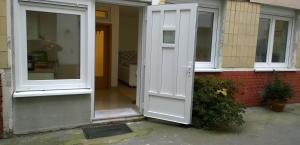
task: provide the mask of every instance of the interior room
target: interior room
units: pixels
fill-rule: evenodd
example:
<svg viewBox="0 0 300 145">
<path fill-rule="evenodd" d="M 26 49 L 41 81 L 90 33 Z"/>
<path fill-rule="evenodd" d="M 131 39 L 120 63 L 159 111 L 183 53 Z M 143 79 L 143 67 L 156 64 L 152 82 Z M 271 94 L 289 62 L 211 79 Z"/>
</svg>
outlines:
<svg viewBox="0 0 300 145">
<path fill-rule="evenodd" d="M 139 115 L 136 103 L 137 68 L 138 43 L 139 19 L 139 8 L 135 7 L 104 4 L 97 4 L 96 9 L 96 34 L 95 79 L 95 119 L 110 119 L 124 117 L 129 117 Z"/>
<path fill-rule="evenodd" d="M 80 31 L 80 17 L 76 15 L 61 14 L 45 12 L 27 11 L 27 43 L 28 49 L 27 53 L 28 63 L 28 80 L 44 80 L 67 79 L 80 79 L 80 62 L 78 61 L 80 56 L 80 39 L 79 35 Z M 75 39 L 77 41 L 69 43 Z"/>
</svg>

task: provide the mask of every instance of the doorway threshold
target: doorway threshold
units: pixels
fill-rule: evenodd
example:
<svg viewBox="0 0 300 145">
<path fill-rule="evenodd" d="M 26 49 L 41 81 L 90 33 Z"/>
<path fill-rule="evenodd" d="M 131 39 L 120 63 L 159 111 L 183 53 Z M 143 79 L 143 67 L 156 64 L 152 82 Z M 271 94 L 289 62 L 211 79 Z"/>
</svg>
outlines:
<svg viewBox="0 0 300 145">
<path fill-rule="evenodd" d="M 112 123 L 127 122 L 131 122 L 140 121 L 146 118 L 141 114 L 133 116 L 126 116 L 115 118 L 109 118 L 103 119 L 95 118 L 92 120 L 92 124 L 107 124 L 105 123 L 109 124 Z"/>
<path fill-rule="evenodd" d="M 106 109 L 96 110 L 95 113 L 95 118 L 103 119 L 112 118 L 118 118 L 122 117 L 135 116 L 140 115 L 140 114 L 136 109 L 129 107 L 125 108 L 110 109 Z"/>
<path fill-rule="evenodd" d="M 127 107 L 129 108 L 108 109 L 106 110 L 104 109 L 100 110 L 96 110 L 95 113 L 95 119 L 94 117 L 93 122 L 97 121 L 95 122 L 99 123 L 104 122 L 121 121 L 132 120 L 138 119 L 142 117 L 142 114 L 135 109 L 133 108 Z"/>
</svg>

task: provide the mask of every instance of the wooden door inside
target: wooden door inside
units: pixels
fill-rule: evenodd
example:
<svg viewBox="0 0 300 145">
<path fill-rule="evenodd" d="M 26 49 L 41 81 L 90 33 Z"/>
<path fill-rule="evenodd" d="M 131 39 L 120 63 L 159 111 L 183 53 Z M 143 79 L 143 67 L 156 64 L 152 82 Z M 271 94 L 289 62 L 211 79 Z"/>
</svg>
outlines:
<svg viewBox="0 0 300 145">
<path fill-rule="evenodd" d="M 109 25 L 105 25 L 100 24 L 102 25 L 96 25 L 96 40 L 95 63 L 95 88 L 98 89 L 106 89 L 110 88 L 110 78 L 111 50 L 111 26 Z"/>
</svg>

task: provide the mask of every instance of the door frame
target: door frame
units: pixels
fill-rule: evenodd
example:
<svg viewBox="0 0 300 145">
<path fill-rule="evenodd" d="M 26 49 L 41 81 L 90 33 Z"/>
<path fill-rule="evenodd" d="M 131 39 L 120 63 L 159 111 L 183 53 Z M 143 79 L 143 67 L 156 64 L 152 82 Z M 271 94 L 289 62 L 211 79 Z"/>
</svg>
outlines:
<svg viewBox="0 0 300 145">
<path fill-rule="evenodd" d="M 143 114 L 143 110 L 144 106 L 143 107 L 144 101 L 143 97 L 144 91 L 144 78 L 145 60 L 146 40 L 146 20 L 147 6 L 150 6 L 146 3 L 141 1 L 142 2 L 135 2 L 122 0 L 114 1 L 114 2 L 106 0 L 96 0 L 95 3 L 95 7 L 97 3 L 115 4 L 123 6 L 139 7 L 139 14 L 138 41 L 138 45 L 137 76 L 136 97 L 136 104 L 139 109 L 140 113 Z M 93 90 L 91 94 L 91 122 L 96 124 L 98 120 L 99 121 L 95 116 L 95 77 L 92 77 L 92 81 Z M 94 73 L 95 67 L 95 57 L 94 57 L 91 65 L 93 66 L 93 76 L 95 76 L 95 71 Z M 95 51 L 95 48 L 92 50 Z M 96 22 L 95 20 L 95 24 L 96 26 Z"/>
</svg>

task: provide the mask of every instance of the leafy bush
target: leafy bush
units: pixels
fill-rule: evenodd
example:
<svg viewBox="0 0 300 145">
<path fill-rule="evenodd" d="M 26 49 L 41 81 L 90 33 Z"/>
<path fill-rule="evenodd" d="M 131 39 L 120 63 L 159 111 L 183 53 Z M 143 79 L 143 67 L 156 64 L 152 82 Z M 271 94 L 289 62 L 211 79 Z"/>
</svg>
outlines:
<svg viewBox="0 0 300 145">
<path fill-rule="evenodd" d="M 194 87 L 193 110 L 193 115 L 192 124 L 196 127 L 201 128 L 210 129 L 214 127 L 221 127 L 219 126 L 227 127 L 240 126 L 244 123 L 243 116 L 245 106 L 236 102 L 233 95 L 237 92 L 237 88 L 235 83 L 233 80 L 223 79 L 219 79 L 215 77 L 211 76 L 206 76 L 199 78 L 195 78 Z"/>
<path fill-rule="evenodd" d="M 272 100 L 283 101 L 287 101 L 287 99 L 293 96 L 294 92 L 294 91 L 291 85 L 286 82 L 282 80 L 277 76 L 273 79 L 265 86 L 263 94 L 263 100 L 266 101 L 269 99 Z"/>
</svg>

